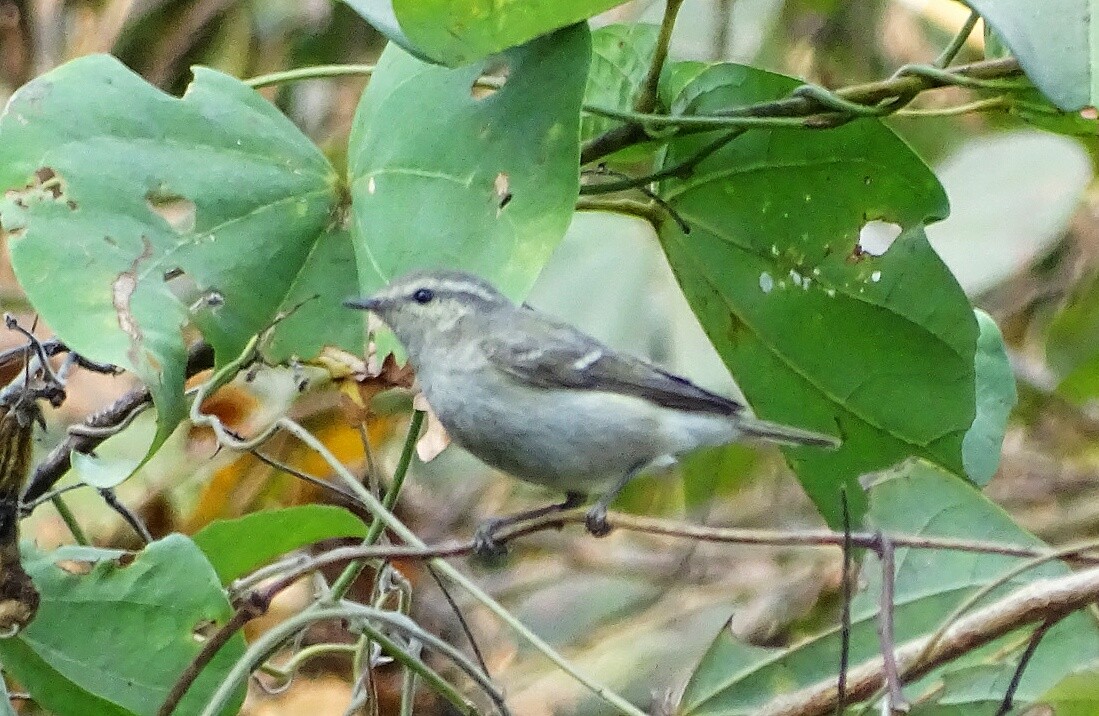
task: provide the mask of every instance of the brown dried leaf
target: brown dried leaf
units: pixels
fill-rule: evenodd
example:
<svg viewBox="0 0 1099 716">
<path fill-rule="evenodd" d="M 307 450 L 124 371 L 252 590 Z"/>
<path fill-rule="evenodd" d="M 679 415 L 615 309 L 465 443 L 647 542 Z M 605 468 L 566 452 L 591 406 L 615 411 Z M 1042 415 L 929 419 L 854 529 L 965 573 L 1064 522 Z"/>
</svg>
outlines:
<svg viewBox="0 0 1099 716">
<path fill-rule="evenodd" d="M 411 388 L 414 381 L 414 372 L 410 364 L 399 366 L 391 353 L 376 370 L 370 370 L 355 377 L 360 399 L 363 405 L 368 405 L 374 396 L 386 390 L 393 388 Z M 368 361 L 368 365 L 372 362 Z"/>
<path fill-rule="evenodd" d="M 445 428 L 432 410 L 422 393 L 417 393 L 413 400 L 414 409 L 425 411 L 427 415 L 427 428 L 417 442 L 416 447 L 417 456 L 424 462 L 429 462 L 436 457 L 450 444 L 451 440 Z"/>
</svg>

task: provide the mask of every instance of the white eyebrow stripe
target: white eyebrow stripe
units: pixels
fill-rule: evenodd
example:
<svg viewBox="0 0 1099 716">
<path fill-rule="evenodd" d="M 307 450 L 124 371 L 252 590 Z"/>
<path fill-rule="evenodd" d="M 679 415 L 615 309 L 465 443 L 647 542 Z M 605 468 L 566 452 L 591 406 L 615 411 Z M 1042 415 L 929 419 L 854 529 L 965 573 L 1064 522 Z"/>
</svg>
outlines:
<svg viewBox="0 0 1099 716">
<path fill-rule="evenodd" d="M 583 371 L 590 367 L 601 358 L 603 357 L 603 352 L 597 349 L 587 353 L 572 363 L 573 369 L 577 371 Z"/>
<path fill-rule="evenodd" d="M 487 302 L 493 302 L 496 296 L 477 285 L 469 282 L 445 280 L 431 282 L 427 285 L 441 291 L 446 292 L 466 293 L 477 297 Z"/>
</svg>

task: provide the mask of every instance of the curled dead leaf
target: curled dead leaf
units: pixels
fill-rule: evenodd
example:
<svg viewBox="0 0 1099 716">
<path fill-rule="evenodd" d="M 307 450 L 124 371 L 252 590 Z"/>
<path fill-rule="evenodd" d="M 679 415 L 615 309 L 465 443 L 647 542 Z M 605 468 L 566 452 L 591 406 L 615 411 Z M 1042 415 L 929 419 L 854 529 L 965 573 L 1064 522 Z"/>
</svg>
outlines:
<svg viewBox="0 0 1099 716">
<path fill-rule="evenodd" d="M 368 368 L 367 372 L 355 377 L 356 384 L 358 388 L 359 398 L 363 406 L 369 405 L 374 396 L 392 388 L 412 388 L 414 381 L 414 371 L 410 364 L 399 365 L 391 353 L 384 360 L 374 371 Z"/>
<path fill-rule="evenodd" d="M 434 459 L 450 444 L 451 440 L 445 428 L 432 410 L 422 393 L 417 393 L 413 400 L 414 409 L 425 411 L 427 418 L 427 428 L 416 443 L 416 452 L 420 460 L 426 463 Z"/>
<path fill-rule="evenodd" d="M 327 371 L 335 381 L 356 376 L 363 376 L 367 374 L 367 364 L 363 358 L 349 352 L 327 345 L 312 362 Z"/>
</svg>

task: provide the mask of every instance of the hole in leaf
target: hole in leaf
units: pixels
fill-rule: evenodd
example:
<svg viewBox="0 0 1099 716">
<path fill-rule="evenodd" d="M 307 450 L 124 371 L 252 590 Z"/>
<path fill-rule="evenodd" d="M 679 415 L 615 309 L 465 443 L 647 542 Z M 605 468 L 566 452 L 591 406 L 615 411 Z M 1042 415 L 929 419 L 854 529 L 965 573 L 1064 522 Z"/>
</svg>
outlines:
<svg viewBox="0 0 1099 716">
<path fill-rule="evenodd" d="M 192 637 L 196 643 L 204 643 L 214 635 L 218 627 L 216 621 L 207 619 L 199 622 L 192 628 Z"/>
<path fill-rule="evenodd" d="M 93 567 L 93 563 L 85 561 L 71 560 L 60 560 L 55 562 L 55 566 L 64 571 L 70 574 L 77 575 L 85 575 L 91 572 Z"/>
<path fill-rule="evenodd" d="M 140 341 L 141 335 L 137 322 L 130 310 L 130 301 L 137 287 L 137 277 L 133 271 L 125 271 L 118 275 L 112 285 L 112 298 L 120 326 L 134 341 Z"/>
<path fill-rule="evenodd" d="M 146 203 L 150 210 L 164 220 L 177 233 L 187 233 L 194 230 L 196 221 L 196 207 L 193 201 L 179 195 L 169 192 L 162 187 L 146 194 Z"/>
<path fill-rule="evenodd" d="M 34 172 L 34 177 L 38 187 L 45 191 L 54 199 L 59 199 L 63 192 L 60 178 L 52 168 L 48 167 L 41 167 Z"/>
<path fill-rule="evenodd" d="M 31 203 L 38 201 L 59 201 L 63 199 L 65 192 L 64 181 L 52 168 L 43 166 L 35 170 L 30 180 L 24 187 L 17 189 L 8 189 L 3 196 L 24 209 Z M 75 202 L 68 202 L 69 208 L 76 209 Z"/>
<path fill-rule="evenodd" d="M 501 57 L 487 63 L 481 75 L 474 81 L 470 91 L 472 97 L 477 100 L 482 100 L 496 93 L 506 84 L 511 69 Z"/>
<path fill-rule="evenodd" d="M 1099 110 L 1095 107 L 1084 107 L 1080 112 L 1080 116 L 1084 119 L 1091 121 L 1099 119 Z"/>
<path fill-rule="evenodd" d="M 495 195 L 498 203 L 497 208 L 497 217 L 502 211 L 511 200 L 513 196 L 509 188 L 510 183 L 508 173 L 500 172 L 495 177 L 493 186 Z"/>
<path fill-rule="evenodd" d="M 182 303 L 191 305 L 201 301 L 202 291 L 193 278 L 181 267 L 172 267 L 164 272 L 163 279 L 172 294 Z"/>
<path fill-rule="evenodd" d="M 872 220 L 865 223 L 860 231 L 859 240 L 852 258 L 861 259 L 863 255 L 880 256 L 887 252 L 891 245 L 902 232 L 902 227 L 895 223 L 876 220 Z"/>
<path fill-rule="evenodd" d="M 190 305 L 190 312 L 196 312 L 203 309 L 211 309 L 220 307 L 225 304 L 225 296 L 219 291 L 215 289 L 205 292 L 196 300 Z"/>
</svg>

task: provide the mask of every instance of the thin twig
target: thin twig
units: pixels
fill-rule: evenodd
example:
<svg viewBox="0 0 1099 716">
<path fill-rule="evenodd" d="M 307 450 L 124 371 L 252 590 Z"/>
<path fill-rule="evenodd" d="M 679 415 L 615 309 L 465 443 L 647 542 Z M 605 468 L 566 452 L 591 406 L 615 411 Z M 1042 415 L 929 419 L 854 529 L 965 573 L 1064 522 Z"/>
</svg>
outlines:
<svg viewBox="0 0 1099 716">
<path fill-rule="evenodd" d="M 655 204 L 636 201 L 628 199 L 596 199 L 585 197 L 579 197 L 575 204 L 575 211 L 601 211 L 635 216 L 645 220 L 655 227 L 659 226 L 663 221 L 664 215 Z"/>
<path fill-rule="evenodd" d="M 108 506 L 122 517 L 127 524 L 132 528 L 145 545 L 152 542 L 153 538 L 149 530 L 140 517 L 119 500 L 114 490 L 110 488 L 99 488 L 98 492 Z"/>
<path fill-rule="evenodd" d="M 89 453 L 106 438 L 98 436 L 70 435 L 54 448 L 35 468 L 23 496 L 23 503 L 36 504 L 36 499 L 49 491 L 71 467 L 71 455 L 73 451 Z M 111 405 L 87 418 L 82 425 L 92 428 L 104 428 L 113 426 L 124 420 L 139 406 L 152 401 L 148 389 L 143 388 L 128 392 Z M 190 348 L 185 372 L 188 378 L 213 365 L 213 352 L 208 344 L 200 343 Z"/>
<path fill-rule="evenodd" d="M 1032 657 L 1048 631 L 1058 622 L 1051 618 L 1048 622 L 1044 622 L 1031 633 L 1030 639 L 1026 640 L 1026 646 L 1011 676 L 1011 681 L 1008 685 L 1008 690 L 1003 693 L 1003 700 L 996 712 L 996 716 L 1007 716 L 1014 706 L 1015 692 L 1019 691 L 1019 685 L 1023 679 L 1023 674 Z"/>
<path fill-rule="evenodd" d="M 462 611 L 435 568 L 429 564 L 425 564 L 428 573 L 439 588 L 452 611 L 455 615 L 480 667 L 486 676 L 490 676 L 486 660 Z"/>
<path fill-rule="evenodd" d="M 88 545 L 90 542 L 72 511 L 63 500 L 60 495 L 54 495 L 51 501 L 72 535 L 76 543 L 80 545 Z"/>
<path fill-rule="evenodd" d="M 984 80 L 1019 77 L 1021 70 L 1016 60 L 1009 58 L 978 62 L 954 67 L 948 74 L 935 77 L 927 75 L 907 74 L 883 80 L 836 90 L 831 93 L 840 99 L 868 107 L 876 107 L 888 100 L 916 95 L 924 91 L 948 86 L 947 76 L 961 82 L 970 79 Z M 791 96 L 783 99 L 737 107 L 711 116 L 753 118 L 807 118 L 834 111 L 814 97 L 804 96 Z M 617 151 L 649 139 L 643 123 L 654 118 L 635 116 L 618 126 L 591 140 L 582 148 L 580 165 L 591 164 Z M 711 126 L 681 130 L 679 134 L 713 130 Z M 837 116 L 824 123 L 811 126 L 832 126 L 843 117 Z"/>
<path fill-rule="evenodd" d="M 845 486 L 841 486 L 840 493 L 842 512 L 844 541 L 842 546 L 843 550 L 842 579 L 842 601 L 840 625 L 840 658 L 837 682 L 837 693 L 836 716 L 841 716 L 846 704 L 846 681 L 850 655 L 851 621 L 851 602 L 853 597 L 852 568 L 853 563 L 850 510 Z"/>
<path fill-rule="evenodd" d="M 0 351 L 0 367 L 5 367 L 14 362 L 22 363 L 28 358 L 30 354 L 39 352 L 39 348 L 47 356 L 52 357 L 67 353 L 72 356 L 77 365 L 92 372 L 113 375 L 121 373 L 122 369 L 116 366 L 92 361 L 72 351 L 57 338 L 38 341 L 39 347 L 37 348 L 31 344 L 27 344 Z"/>
<path fill-rule="evenodd" d="M 422 629 L 414 622 L 403 615 L 349 602 L 343 602 L 335 606 L 318 606 L 300 612 L 266 632 L 251 645 L 242 660 L 238 661 L 222 681 L 202 712 L 203 716 L 212 716 L 220 711 L 247 674 L 295 634 L 314 622 L 335 619 L 345 620 L 354 619 L 359 627 L 368 633 L 371 640 L 380 643 L 387 654 L 406 666 L 416 669 L 420 676 L 463 713 L 472 715 L 477 713 L 476 708 L 449 683 L 423 661 L 413 659 L 397 642 L 374 626 L 372 622 L 378 622 L 415 638 L 447 657 L 468 675 L 492 700 L 502 714 L 508 713 L 501 693 L 450 645 Z"/>
<path fill-rule="evenodd" d="M 277 592 L 268 590 L 262 593 L 255 592 L 248 595 L 227 622 L 204 643 L 202 648 L 184 670 L 174 684 L 158 710 L 157 716 L 170 716 L 190 687 L 205 667 L 222 647 L 250 621 L 265 613 L 269 607 L 271 599 Z"/>
<path fill-rule="evenodd" d="M 415 450 L 415 445 L 426 416 L 426 412 L 416 410 L 413 414 L 394 476 L 393 480 L 382 499 L 381 503 L 386 513 L 391 513 L 396 503 Z M 350 563 L 333 583 L 329 597 L 331 601 L 336 602 L 342 599 L 364 567 L 364 563 Z M 374 516 L 363 542 L 364 545 L 374 545 L 382 535 L 386 525 L 379 516 Z"/>
<path fill-rule="evenodd" d="M 979 12 L 972 11 L 966 21 L 950 42 L 935 61 L 934 65 L 941 68 L 946 68 L 954 59 L 962 48 L 975 27 L 980 18 Z"/>
<path fill-rule="evenodd" d="M 653 111 L 657 104 L 659 83 L 668 53 L 677 15 L 684 0 L 666 0 L 665 8 L 654 49 L 653 56 L 645 78 L 634 103 L 634 111 L 641 113 L 648 113 Z"/>
<path fill-rule="evenodd" d="M 611 170 L 601 166 L 595 173 L 618 177 L 621 184 L 633 184 L 633 188 L 642 194 L 672 218 L 678 225 L 682 233 L 689 235 L 691 228 L 684 218 L 666 201 L 649 188 L 646 184 L 635 184 L 635 178 L 627 174 Z M 608 184 L 599 184 L 598 186 L 605 186 Z M 580 194 L 584 194 L 582 186 Z M 609 192 L 593 192 L 598 193 L 611 193 Z M 656 223 L 653 228 L 657 228 Z"/>
<path fill-rule="evenodd" d="M 896 648 L 894 633 L 895 575 L 895 553 L 893 541 L 882 533 L 878 533 L 878 552 L 881 568 L 881 587 L 878 620 L 878 631 L 883 661 L 883 669 L 888 695 L 888 713 L 893 714 L 907 712 L 910 708 L 904 695 L 900 674 L 894 657 Z"/>
<path fill-rule="evenodd" d="M 1021 682 L 1022 677 L 1030 661 L 1048 630 L 1058 622 L 1052 619 L 1042 623 L 1032 633 L 1017 665 L 1000 706 L 994 716 L 1005 716 L 1012 710 L 1014 697 Z"/>
<path fill-rule="evenodd" d="M 593 195 L 611 193 L 643 187 L 663 179 L 672 178 L 684 179 L 690 176 L 699 163 L 743 134 L 746 130 L 738 127 L 715 140 L 705 145 L 695 153 L 678 163 L 650 174 L 634 177 L 630 177 L 616 181 L 585 184 L 580 187 L 579 195 Z"/>
<path fill-rule="evenodd" d="M 845 533 L 826 530 L 785 531 L 704 526 L 623 513 L 608 513 L 608 525 L 613 528 L 658 535 L 695 539 L 710 542 L 726 542 L 750 545 L 822 547 L 842 547 L 845 541 Z M 955 538 L 943 538 L 891 534 L 890 538 L 895 546 L 922 549 L 936 549 L 1020 557 L 1044 557 L 1053 554 L 1088 564 L 1099 564 L 1099 555 L 1089 554 L 1096 548 L 1089 543 L 1076 547 L 1057 549 Z M 584 524 L 586 512 L 585 508 L 577 508 L 508 526 L 497 534 L 504 539 L 514 539 L 522 535 L 570 524 Z M 859 548 L 878 550 L 877 533 L 855 532 L 850 535 L 851 544 Z"/>
<path fill-rule="evenodd" d="M 52 501 L 54 497 L 78 489 L 91 487 L 85 483 L 74 483 L 51 491 L 37 498 L 33 501 L 28 503 L 21 503 L 21 517 L 25 517 L 30 514 L 33 510 L 42 504 Z"/>
<path fill-rule="evenodd" d="M 778 531 L 701 526 L 642 516 L 612 512 L 606 517 L 611 528 L 709 542 L 792 547 L 825 548 L 847 545 L 878 551 L 880 546 L 878 533 L 850 533 L 846 539 L 843 532 L 817 531 Z M 426 560 L 470 555 L 475 551 L 475 540 L 465 540 L 432 545 L 384 545 L 339 547 L 311 557 L 286 561 L 278 571 L 263 567 L 263 578 L 271 578 L 277 575 L 291 581 L 329 565 L 343 564 L 357 560 Z M 1099 565 L 1099 558 L 1087 554 L 1095 545 L 1084 545 L 1057 550 L 981 541 L 922 537 L 891 533 L 888 538 L 893 545 L 916 549 L 970 552 L 1047 560 L 1072 556 L 1085 563 Z M 586 513 L 585 507 L 538 517 L 501 528 L 493 537 L 502 544 L 541 531 L 558 529 L 567 524 L 584 525 Z M 241 584 L 255 583 L 251 576 L 242 578 Z"/>
<path fill-rule="evenodd" d="M 250 452 L 254 457 L 271 467 L 324 490 L 331 492 L 343 498 L 352 504 L 359 505 L 358 500 L 353 494 L 336 484 L 319 478 L 297 469 L 254 448 Z"/>
</svg>

